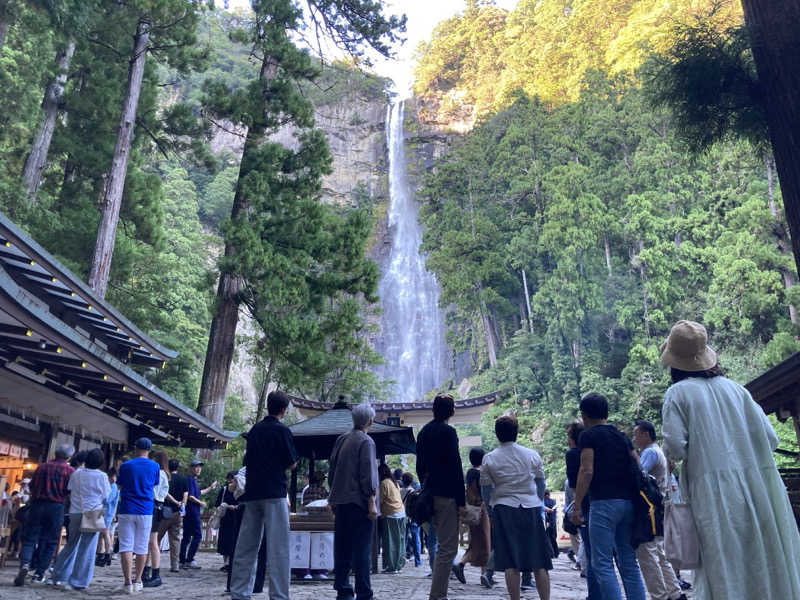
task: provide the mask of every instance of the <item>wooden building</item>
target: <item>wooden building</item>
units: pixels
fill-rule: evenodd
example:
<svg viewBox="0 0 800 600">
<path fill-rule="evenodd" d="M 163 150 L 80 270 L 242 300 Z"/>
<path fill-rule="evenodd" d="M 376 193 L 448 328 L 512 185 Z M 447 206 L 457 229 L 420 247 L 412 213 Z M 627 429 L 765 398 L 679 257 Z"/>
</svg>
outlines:
<svg viewBox="0 0 800 600">
<path fill-rule="evenodd" d="M 775 414 L 778 420 L 782 422 L 791 419 L 800 447 L 800 353 L 797 353 L 745 385 L 750 392 L 754 399 L 763 409 L 766 414 Z M 800 527 L 800 468 L 780 468 L 780 472 L 785 483 L 795 516 Z M 796 455 L 796 459 L 800 459 L 800 455 Z"/>
<path fill-rule="evenodd" d="M 376 421 L 396 426 L 421 426 L 432 419 L 432 408 L 433 404 L 432 400 L 416 402 L 394 402 L 372 403 L 371 405 L 376 412 Z M 455 401 L 455 414 L 449 423 L 453 424 L 479 423 L 482 415 L 496 400 L 499 394 L 497 391 L 481 396 Z M 335 407 L 332 403 L 328 403 L 296 397 L 291 397 L 292 403 L 304 417 L 309 418 L 320 414 Z"/>
<path fill-rule="evenodd" d="M 0 213 L 0 476 L 14 484 L 52 453 L 58 443 L 70 442 L 79 450 L 102 447 L 110 461 L 144 434 L 157 444 L 199 448 L 223 447 L 236 433 L 224 431 L 169 396 L 145 378 L 146 370 L 162 368 L 177 353 L 154 342 L 105 301 L 99 298 L 80 280 Z"/>
</svg>

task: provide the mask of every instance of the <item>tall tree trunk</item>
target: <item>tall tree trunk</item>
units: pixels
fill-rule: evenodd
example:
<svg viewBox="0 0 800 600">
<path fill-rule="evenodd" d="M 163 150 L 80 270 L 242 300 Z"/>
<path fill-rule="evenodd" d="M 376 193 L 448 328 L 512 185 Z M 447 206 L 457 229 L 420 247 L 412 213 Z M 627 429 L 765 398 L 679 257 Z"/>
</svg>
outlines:
<svg viewBox="0 0 800 600">
<path fill-rule="evenodd" d="M 650 339 L 649 318 L 649 295 L 647 289 L 647 276 L 646 267 L 640 256 L 640 255 L 644 248 L 644 244 L 642 240 L 637 240 L 637 250 L 634 254 L 639 272 L 642 286 L 642 295 L 643 317 L 645 332 L 648 339 Z"/>
<path fill-rule="evenodd" d="M 531 309 L 530 302 L 530 294 L 527 281 L 526 273 L 525 269 L 522 269 L 522 274 L 526 308 L 527 308 L 527 320 L 529 328 L 530 333 L 533 333 L 533 329 Z"/>
<path fill-rule="evenodd" d="M 797 34 L 797 25 L 800 21 L 800 3 L 796 0 L 777 1 L 773 0 L 742 0 L 746 23 L 749 33 L 762 96 L 765 104 L 772 148 L 780 181 L 786 216 L 789 226 L 796 267 L 800 270 L 800 139 L 798 135 L 800 129 L 800 38 Z"/>
<path fill-rule="evenodd" d="M 764 157 L 768 188 L 768 202 L 769 208 L 774 220 L 773 231 L 777 239 L 778 246 L 782 254 L 788 254 L 790 251 L 790 244 L 784 224 L 784 221 L 775 202 L 773 169 L 771 157 L 768 155 Z M 794 271 L 788 268 L 781 267 L 780 271 L 784 284 L 785 289 L 787 290 L 795 284 L 796 280 Z M 793 325 L 798 325 L 798 316 L 796 307 L 790 303 L 789 308 L 790 319 Z"/>
<path fill-rule="evenodd" d="M 613 275 L 611 260 L 611 253 L 610 244 L 607 231 L 603 235 L 604 245 L 605 259 L 608 273 L 609 277 Z"/>
<path fill-rule="evenodd" d="M 270 359 L 268 363 L 265 367 L 262 367 L 262 383 L 259 390 L 256 417 L 256 424 L 263 419 L 265 409 L 267 396 L 272 373 L 272 367 L 274 363 L 274 359 Z"/>
<path fill-rule="evenodd" d="M 238 274 L 223 272 L 220 276 L 216 301 L 216 310 L 212 322 L 205 359 L 197 411 L 216 424 L 221 424 L 224 415 L 225 399 L 231 364 L 235 347 L 235 335 L 238 322 L 238 313 L 241 300 L 240 295 L 244 282 Z M 250 154 L 259 148 L 265 128 L 255 124 L 248 129 L 243 151 L 232 210 L 232 219 L 246 218 L 249 207 L 249 202 L 245 195 L 243 185 L 244 177 L 248 174 Z M 263 82 L 272 79 L 277 75 L 277 62 L 272 57 L 264 56 L 259 77 Z M 225 257 L 234 256 L 237 251 L 232 244 L 225 242 Z"/>
<path fill-rule="evenodd" d="M 492 329 L 489 319 L 488 309 L 484 300 L 480 299 L 480 313 L 484 334 L 490 366 L 493 367 L 497 364 L 496 346 Z"/>
<path fill-rule="evenodd" d="M 146 19 L 140 19 L 137 24 L 134 45 L 129 64 L 128 77 L 110 170 L 104 188 L 101 206 L 101 216 L 89 278 L 89 284 L 93 291 L 101 298 L 105 296 L 113 252 L 121 204 L 137 109 L 144 71 L 149 38 L 150 24 Z"/>
<path fill-rule="evenodd" d="M 43 170 L 45 166 L 59 110 L 59 104 L 67 78 L 67 71 L 76 46 L 75 40 L 69 40 L 64 48 L 58 51 L 56 56 L 57 70 L 56 75 L 46 88 L 42 104 L 43 112 L 43 118 L 32 143 L 31 150 L 25 162 L 22 177 L 29 201 L 35 201 L 35 197 L 41 182 Z"/>
<path fill-rule="evenodd" d="M 4 44 L 5 38 L 6 38 L 10 23 L 10 15 L 8 10 L 9 0 L 0 0 L 0 52 L 1 54 Z"/>
</svg>

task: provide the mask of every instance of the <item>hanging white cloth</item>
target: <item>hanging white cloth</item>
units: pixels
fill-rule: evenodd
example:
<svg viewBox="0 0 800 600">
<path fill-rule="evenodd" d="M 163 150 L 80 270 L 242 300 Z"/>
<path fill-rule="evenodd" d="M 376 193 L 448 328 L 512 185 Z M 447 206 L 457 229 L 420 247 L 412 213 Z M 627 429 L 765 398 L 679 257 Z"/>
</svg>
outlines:
<svg viewBox="0 0 800 600">
<path fill-rule="evenodd" d="M 767 417 L 745 388 L 725 377 L 689 378 L 671 386 L 666 393 L 662 411 L 664 448 L 667 458 L 682 462 L 680 482 L 682 500 L 691 504 L 700 539 L 702 567 L 695 572 L 695 599 L 700 600 L 745 600 L 800 599 L 800 537 L 784 485 L 776 468 L 772 454 L 778 443 L 778 439 Z"/>
</svg>

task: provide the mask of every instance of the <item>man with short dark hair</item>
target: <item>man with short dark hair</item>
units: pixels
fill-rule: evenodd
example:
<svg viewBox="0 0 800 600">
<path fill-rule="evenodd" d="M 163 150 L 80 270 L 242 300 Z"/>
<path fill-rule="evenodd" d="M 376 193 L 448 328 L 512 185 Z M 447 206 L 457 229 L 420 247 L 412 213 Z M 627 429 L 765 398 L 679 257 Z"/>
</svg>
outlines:
<svg viewBox="0 0 800 600">
<path fill-rule="evenodd" d="M 168 467 L 170 474 L 169 491 L 164 505 L 172 511 L 171 517 L 160 520 L 158 531 L 158 540 L 159 544 L 166 533 L 169 540 L 170 561 L 170 572 L 179 572 L 179 558 L 181 542 L 181 529 L 182 519 L 188 499 L 188 477 L 179 473 L 180 462 L 174 458 L 168 460 Z M 180 502 L 172 502 L 171 497 Z"/>
<path fill-rule="evenodd" d="M 154 508 L 154 488 L 159 482 L 160 472 L 159 465 L 148 457 L 152 446 L 151 440 L 145 436 L 135 441 L 135 456 L 121 465 L 118 473 L 117 484 L 120 488 L 120 501 L 118 511 L 118 530 L 120 562 L 124 579 L 124 591 L 130 594 L 143 590 L 143 583 L 141 579 L 149 549 L 149 539 L 152 526 L 152 516 Z"/>
<path fill-rule="evenodd" d="M 248 600 L 252 595 L 255 581 L 258 550 L 265 535 L 269 541 L 267 548 L 267 563 L 269 571 L 269 600 L 288 600 L 290 579 L 289 552 L 289 521 L 286 470 L 294 468 L 298 457 L 290 430 L 280 422 L 285 415 L 290 402 L 286 393 L 276 390 L 268 394 L 267 403 L 268 416 L 251 428 L 247 435 L 246 453 L 243 461 L 246 468 L 244 512 L 231 568 L 231 592 L 233 600 Z"/>
<path fill-rule="evenodd" d="M 686 600 L 672 566 L 667 560 L 664 552 L 663 537 L 660 536 L 651 541 L 639 544 L 636 553 L 647 590 L 653 600 Z M 662 495 L 666 498 L 669 492 L 669 472 L 667 459 L 656 441 L 655 427 L 649 420 L 636 420 L 633 432 L 633 443 L 640 452 L 639 461 L 643 472 L 653 476 L 656 480 Z"/>
<path fill-rule="evenodd" d="M 447 423 L 455 412 L 453 396 L 441 392 L 433 399 L 433 419 L 422 428 L 417 439 L 417 474 L 422 486 L 432 494 L 434 499 L 434 512 L 431 523 L 438 539 L 438 546 L 432 576 L 429 600 L 440 600 L 447 597 L 449 578 L 453 562 L 458 550 L 459 513 L 464 511 L 465 503 L 465 484 L 456 430 Z"/>
<path fill-rule="evenodd" d="M 201 509 L 208 505 L 201 497 L 218 486 L 217 480 L 201 491 L 197 480 L 205 463 L 197 458 L 191 461 L 189 469 L 190 473 L 186 480 L 188 493 L 183 522 L 183 533 L 179 553 L 180 569 L 200 569 L 201 567 L 194 559 L 202 538 Z"/>
<path fill-rule="evenodd" d="M 64 502 L 68 492 L 68 481 L 74 470 L 67 462 L 74 452 L 74 448 L 66 443 L 56 447 L 55 458 L 38 466 L 30 482 L 30 493 L 31 501 L 22 532 L 22 546 L 19 557 L 20 561 L 20 569 L 14 581 L 15 586 L 23 586 L 29 570 L 34 569 L 33 582 L 43 582 L 45 572 L 48 567 L 57 544 L 64 518 Z M 32 562 L 35 547 L 37 548 L 36 560 Z"/>
<path fill-rule="evenodd" d="M 603 598 L 620 598 L 620 588 L 614 569 L 614 551 L 628 600 L 645 600 L 645 592 L 635 552 L 630 542 L 633 518 L 633 498 L 637 485 L 631 464 L 633 448 L 629 439 L 620 431 L 606 422 L 608 417 L 608 403 L 605 397 L 597 393 L 589 393 L 583 397 L 580 403 L 581 416 L 586 429 L 579 438 L 580 462 L 574 505 L 571 518 L 576 525 L 582 525 L 585 519 L 581 508 L 583 499 L 588 492 L 590 498 L 589 535 L 591 542 L 591 565 Z"/>
</svg>

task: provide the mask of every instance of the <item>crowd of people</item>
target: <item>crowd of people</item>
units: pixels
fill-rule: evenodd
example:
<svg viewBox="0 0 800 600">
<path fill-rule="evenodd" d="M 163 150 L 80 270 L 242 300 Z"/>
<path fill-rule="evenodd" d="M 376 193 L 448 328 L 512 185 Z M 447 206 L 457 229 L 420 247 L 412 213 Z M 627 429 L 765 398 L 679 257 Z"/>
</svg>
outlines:
<svg viewBox="0 0 800 600">
<path fill-rule="evenodd" d="M 663 401 L 662 450 L 655 425 L 647 420 L 610 424 L 608 399 L 594 391 L 583 396 L 579 404 L 580 418 L 566 426 L 565 528 L 572 534 L 569 554 L 586 576 L 587 600 L 622 600 L 669 600 L 685 600 L 687 587 L 656 523 L 662 513 L 648 513 L 654 527 L 648 538 L 635 534 L 639 497 L 650 480 L 661 503 L 691 507 L 694 515 L 684 525 L 695 531 L 701 562 L 693 566 L 695 595 L 698 600 L 800 598 L 800 537 L 784 487 L 772 457 L 778 439 L 766 416 L 743 387 L 724 377 L 701 324 L 681 320 L 660 348 L 662 362 L 671 368 L 672 382 Z M 480 567 L 480 585 L 494 587 L 494 572 L 503 572 L 510 600 L 519 600 L 521 590 L 535 586 L 540 600 L 550 599 L 550 572 L 558 555 L 556 503 L 546 488 L 544 464 L 538 452 L 518 442 L 519 424 L 514 414 L 503 414 L 493 422 L 497 445 L 489 453 L 478 447 L 469 451 L 470 468 L 464 474 L 456 429 L 449 423 L 456 411 L 453 396 L 441 393 L 434 398 L 432 418 L 417 435 L 416 475 L 392 470 L 378 460 L 375 443 L 368 433 L 376 414 L 368 403 L 352 407 L 352 430 L 336 439 L 326 473 L 314 471 L 300 499 L 309 508 L 327 504 L 334 518 L 333 585 L 338 600 L 371 600 L 372 539 L 377 525 L 384 574 L 398 574 L 412 558 L 416 567 L 426 546 L 431 566 L 429 600 L 447 600 L 451 576 L 466 584 L 465 565 Z M 199 512 L 207 506 L 202 497 L 216 487 L 198 488 L 202 461 L 191 461 L 188 475 L 181 474 L 179 462 L 152 448 L 149 438 L 136 440 L 134 457 L 104 473 L 104 454 L 97 449 L 75 455 L 72 447 L 58 446 L 55 458 L 39 466 L 33 476 L 22 531 L 17 586 L 47 578 L 64 590 L 89 587 L 95 566 L 109 565 L 115 523 L 125 592 L 160 586 L 160 540 L 168 534 L 171 570 L 199 568 L 194 558 L 202 533 Z M 282 422 L 290 402 L 284 392 L 272 391 L 267 398 L 267 416 L 248 431 L 242 468 L 230 472 L 216 499 L 214 517 L 219 533 L 217 544 L 232 600 L 248 600 L 268 583 L 271 600 L 288 600 L 290 593 L 288 473 L 299 461 L 290 430 Z M 294 576 L 306 579 L 327 579 L 326 570 L 298 569 Z M 457 561 L 460 525 L 468 525 L 469 545 Z M 69 538 L 53 563 L 52 556 L 65 521 Z"/>
<path fill-rule="evenodd" d="M 198 459 L 191 462 L 189 475 L 180 474 L 180 463 L 162 451 L 151 452 L 153 442 L 144 436 L 135 441 L 134 457 L 104 471 L 106 458 L 100 449 L 76 452 L 70 444 L 56 446 L 54 458 L 37 466 L 29 485 L 29 500 L 15 509 L 20 541 L 19 554 L 20 567 L 13 584 L 21 587 L 29 583 L 47 583 L 64 590 L 89 588 L 96 567 L 111 566 L 116 532 L 119 558 L 123 576 L 123 593 L 134 593 L 146 587 L 160 587 L 163 582 L 160 576 L 161 539 L 169 535 L 171 570 L 200 568 L 193 559 L 200 539 L 199 508 L 206 506 L 201 496 L 216 487 L 216 483 L 202 491 L 198 490 L 197 478 L 203 465 Z M 54 558 L 60 543 L 63 527 L 66 531 L 66 542 Z"/>
</svg>

